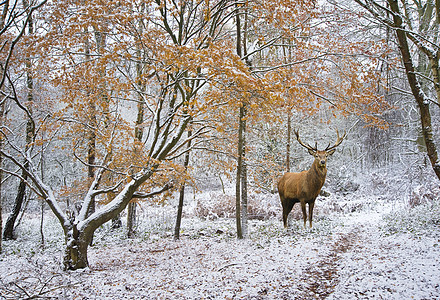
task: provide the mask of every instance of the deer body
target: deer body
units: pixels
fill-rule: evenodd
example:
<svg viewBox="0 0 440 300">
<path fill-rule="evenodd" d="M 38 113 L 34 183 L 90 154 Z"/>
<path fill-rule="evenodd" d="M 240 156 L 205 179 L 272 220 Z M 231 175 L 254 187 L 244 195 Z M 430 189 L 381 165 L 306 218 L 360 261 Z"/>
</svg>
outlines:
<svg viewBox="0 0 440 300">
<path fill-rule="evenodd" d="M 325 150 L 321 151 L 317 150 L 317 146 L 313 147 L 302 142 L 299 137 L 298 131 L 295 132 L 298 142 L 303 146 L 308 149 L 309 154 L 314 155 L 314 161 L 310 169 L 299 173 L 285 173 L 278 182 L 278 190 L 283 210 L 283 224 L 286 229 L 288 225 L 287 218 L 295 203 L 300 203 L 305 227 L 307 221 L 306 204 L 309 204 L 309 213 L 308 217 L 310 227 L 312 227 L 312 219 L 315 200 L 319 194 L 326 178 L 327 170 L 326 164 L 327 158 L 335 152 L 335 148 L 340 144 L 345 137 L 340 138 L 338 132 L 338 139 L 334 146 L 328 146 Z"/>
</svg>

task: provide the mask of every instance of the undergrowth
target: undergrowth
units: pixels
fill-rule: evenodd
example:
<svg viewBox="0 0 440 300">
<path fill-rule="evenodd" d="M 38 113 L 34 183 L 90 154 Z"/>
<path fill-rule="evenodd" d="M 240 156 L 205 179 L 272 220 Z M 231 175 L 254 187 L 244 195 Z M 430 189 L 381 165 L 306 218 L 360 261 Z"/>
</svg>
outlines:
<svg viewBox="0 0 440 300">
<path fill-rule="evenodd" d="M 421 236 L 440 237 L 440 200 L 429 202 L 427 202 L 421 205 L 411 208 L 394 212 L 384 217 L 385 224 L 382 228 L 382 230 L 385 235 L 389 235 L 403 233 L 408 233 L 417 236 Z"/>
</svg>

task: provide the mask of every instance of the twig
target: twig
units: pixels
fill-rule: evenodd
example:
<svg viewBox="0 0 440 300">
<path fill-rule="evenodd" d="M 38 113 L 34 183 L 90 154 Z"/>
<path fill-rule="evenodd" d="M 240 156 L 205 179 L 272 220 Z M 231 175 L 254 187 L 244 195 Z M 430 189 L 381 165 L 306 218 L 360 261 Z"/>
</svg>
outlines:
<svg viewBox="0 0 440 300">
<path fill-rule="evenodd" d="M 36 299 L 40 298 L 44 295 L 59 289 L 72 287 L 82 284 L 79 282 L 75 283 L 74 283 L 62 285 L 51 288 L 44 291 L 40 291 L 39 293 L 32 295 L 27 298 L 23 298 L 27 300 L 30 299 Z"/>
<path fill-rule="evenodd" d="M 152 249 L 148 250 L 148 252 L 153 253 L 159 253 L 164 252 L 168 250 L 175 250 L 180 248 L 178 245 L 177 247 L 171 248 L 156 249 Z"/>
<path fill-rule="evenodd" d="M 233 263 L 226 265 L 219 269 L 218 268 L 218 272 L 220 272 L 226 269 L 227 268 L 231 267 L 232 266 L 239 265 L 239 263 Z"/>
</svg>

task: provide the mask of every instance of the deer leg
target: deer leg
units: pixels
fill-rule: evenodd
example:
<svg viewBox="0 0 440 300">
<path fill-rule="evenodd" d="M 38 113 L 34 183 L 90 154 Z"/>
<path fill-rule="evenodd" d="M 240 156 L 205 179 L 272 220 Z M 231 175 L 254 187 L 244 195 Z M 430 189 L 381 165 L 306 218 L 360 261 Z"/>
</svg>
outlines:
<svg viewBox="0 0 440 300">
<path fill-rule="evenodd" d="M 301 201 L 302 214 L 303 214 L 304 226 L 306 229 L 307 214 L 306 209 L 306 205 L 305 201 Z"/>
<path fill-rule="evenodd" d="M 288 199 L 282 199 L 285 201 L 282 201 L 283 211 L 283 220 L 284 228 L 287 228 L 288 226 L 288 215 L 291 211 L 293 207 L 296 202 L 294 200 Z"/>
<path fill-rule="evenodd" d="M 314 201 L 313 201 L 309 203 L 309 223 L 311 229 L 312 227 L 312 221 L 313 213 L 314 205 Z"/>
</svg>

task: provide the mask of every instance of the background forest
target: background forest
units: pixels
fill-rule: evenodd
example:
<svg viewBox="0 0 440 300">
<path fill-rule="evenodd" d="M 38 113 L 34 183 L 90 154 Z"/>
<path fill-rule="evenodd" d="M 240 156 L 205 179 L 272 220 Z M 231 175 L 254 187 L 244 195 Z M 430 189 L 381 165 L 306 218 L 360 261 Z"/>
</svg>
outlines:
<svg viewBox="0 0 440 300">
<path fill-rule="evenodd" d="M 0 134 L 1 195 L 0 214 L 1 250 L 9 252 L 26 219 L 39 219 L 42 248 L 46 247 L 43 224 L 56 218 L 64 244 L 62 264 L 65 271 L 89 267 L 88 249 L 96 232 L 107 226 L 123 232 L 124 237 L 133 238 L 142 233 L 141 218 L 153 211 L 162 211 L 158 222 L 178 240 L 185 229 L 185 218 L 235 218 L 235 235 L 240 239 L 249 237 L 249 219 L 272 220 L 281 227 L 281 207 L 276 194 L 276 183 L 285 171 L 297 172 L 309 168 L 312 159 L 290 133 L 297 128 L 303 140 L 322 149 L 336 141 L 336 131 L 347 131 L 347 137 L 328 162 L 328 176 L 321 195 L 335 211 L 353 211 L 366 204 L 355 197 L 367 194 L 412 207 L 439 199 L 440 164 L 437 152 L 440 110 L 439 47 L 440 1 L 381 0 L 325 1 L 252 1 L 206 0 L 194 1 L 32 0 L 1 2 L 0 33 Z"/>
</svg>

